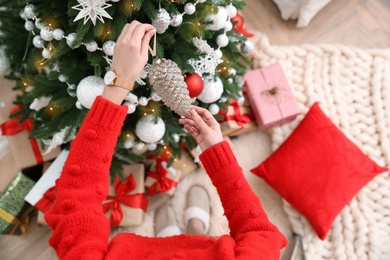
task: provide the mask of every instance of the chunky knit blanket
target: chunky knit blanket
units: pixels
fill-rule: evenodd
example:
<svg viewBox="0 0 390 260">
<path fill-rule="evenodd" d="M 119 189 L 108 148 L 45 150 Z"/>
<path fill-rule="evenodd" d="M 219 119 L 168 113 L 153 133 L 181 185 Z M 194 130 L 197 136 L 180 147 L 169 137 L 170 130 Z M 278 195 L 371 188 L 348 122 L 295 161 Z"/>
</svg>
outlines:
<svg viewBox="0 0 390 260">
<path fill-rule="evenodd" d="M 271 45 L 267 37 L 258 32 L 254 39 L 255 49 L 252 55 L 254 69 L 280 62 L 292 88 L 298 103 L 303 112 L 295 121 L 270 129 L 273 150 L 277 149 L 296 127 L 314 101 L 318 101 L 324 111 L 341 130 L 365 153 L 380 165 L 389 167 L 390 163 L 390 49 L 362 49 L 350 46 L 336 45 L 321 45 L 277 46 Z M 334 222 L 332 228 L 325 241 L 318 239 L 311 227 L 304 217 L 284 200 L 283 207 L 288 216 L 294 232 L 303 237 L 303 247 L 307 259 L 370 259 L 390 259 L 390 172 L 379 175 L 366 185 L 357 195 L 342 211 Z"/>
</svg>

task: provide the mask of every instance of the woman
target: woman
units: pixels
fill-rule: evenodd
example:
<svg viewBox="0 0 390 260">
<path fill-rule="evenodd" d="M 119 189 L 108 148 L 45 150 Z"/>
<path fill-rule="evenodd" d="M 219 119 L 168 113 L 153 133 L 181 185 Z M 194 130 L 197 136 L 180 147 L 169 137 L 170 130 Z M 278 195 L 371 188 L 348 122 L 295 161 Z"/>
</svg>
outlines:
<svg viewBox="0 0 390 260">
<path fill-rule="evenodd" d="M 44 217 L 50 228 L 54 231 L 49 243 L 56 251 L 60 259 L 197 259 L 280 259 L 280 249 L 287 245 L 287 241 L 274 224 L 269 222 L 259 200 L 248 184 L 228 144 L 223 140 L 219 125 L 207 110 L 199 107 L 193 107 L 188 115 L 179 121 L 196 140 L 203 152 L 200 157 L 206 171 L 217 189 L 229 223 L 230 234 L 218 238 L 196 235 L 180 235 L 165 237 L 145 237 L 130 233 L 118 234 L 109 242 L 110 225 L 102 210 L 102 202 L 107 196 L 109 184 L 108 179 L 109 170 L 116 143 L 127 112 L 127 107 L 120 105 L 129 91 L 122 86 L 105 86 L 102 96 L 97 97 L 84 121 L 76 138 L 72 143 L 69 155 L 60 178 L 56 183 L 57 197 L 55 204 Z M 134 21 L 125 26 L 115 45 L 112 67 L 123 82 L 135 82 L 147 61 L 149 41 L 156 31 L 153 26 Z"/>
</svg>

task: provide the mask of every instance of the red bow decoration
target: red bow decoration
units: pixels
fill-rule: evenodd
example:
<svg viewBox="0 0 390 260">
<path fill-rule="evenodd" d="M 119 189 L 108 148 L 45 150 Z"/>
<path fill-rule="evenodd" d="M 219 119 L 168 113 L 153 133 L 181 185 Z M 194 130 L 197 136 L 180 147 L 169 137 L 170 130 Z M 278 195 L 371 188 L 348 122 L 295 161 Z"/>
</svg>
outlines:
<svg viewBox="0 0 390 260">
<path fill-rule="evenodd" d="M 166 162 L 162 156 L 158 156 L 156 159 L 156 168 L 157 172 L 148 171 L 148 177 L 150 177 L 156 179 L 155 183 L 149 187 L 148 192 L 148 196 L 152 196 L 156 193 L 164 192 L 168 191 L 172 188 L 177 186 L 177 182 L 167 177 L 168 173 L 168 170 L 163 167 L 162 162 Z"/>
<path fill-rule="evenodd" d="M 224 118 L 225 119 L 221 122 L 224 122 L 232 120 L 236 121 L 238 125 L 242 128 L 247 124 L 251 122 L 254 118 L 253 114 L 242 114 L 239 106 L 236 100 L 235 100 L 229 105 L 233 106 L 234 110 L 234 114 L 232 115 L 227 115 L 226 112 L 222 112 L 220 113 Z"/>
<path fill-rule="evenodd" d="M 115 178 L 113 186 L 115 191 L 115 196 L 108 195 L 106 199 L 109 202 L 105 202 L 102 204 L 104 213 L 107 213 L 111 208 L 112 210 L 110 218 L 110 225 L 114 227 L 120 226 L 119 225 L 122 220 L 123 216 L 122 208 L 120 204 L 123 204 L 129 207 L 141 209 L 146 212 L 148 203 L 148 201 L 144 193 L 128 194 L 136 188 L 137 184 L 132 173 L 122 183 L 119 177 Z"/>
<path fill-rule="evenodd" d="M 19 121 L 20 117 L 16 117 L 8 120 L 0 125 L 1 130 L 3 135 L 8 136 L 14 135 L 17 134 L 22 131 L 26 130 L 30 134 L 32 130 L 32 128 L 33 122 L 31 118 L 27 119 L 23 123 L 19 123 Z M 29 138 L 32 148 L 34 154 L 37 162 L 38 164 L 42 164 L 43 163 L 43 159 L 37 141 L 33 138 Z M 11 114 L 13 114 L 21 110 L 21 106 L 16 106 L 11 109 Z"/>
<path fill-rule="evenodd" d="M 232 19 L 231 17 L 231 22 L 234 24 L 233 29 L 233 31 L 239 34 L 247 36 L 249 38 L 253 37 L 255 35 L 252 33 L 248 32 L 244 25 L 244 21 L 243 17 L 239 14 L 237 13 Z"/>
<path fill-rule="evenodd" d="M 50 210 L 54 203 L 56 198 L 56 191 L 55 186 L 53 186 L 46 191 L 43 196 L 34 206 L 38 209 L 44 213 L 48 212 Z"/>
</svg>

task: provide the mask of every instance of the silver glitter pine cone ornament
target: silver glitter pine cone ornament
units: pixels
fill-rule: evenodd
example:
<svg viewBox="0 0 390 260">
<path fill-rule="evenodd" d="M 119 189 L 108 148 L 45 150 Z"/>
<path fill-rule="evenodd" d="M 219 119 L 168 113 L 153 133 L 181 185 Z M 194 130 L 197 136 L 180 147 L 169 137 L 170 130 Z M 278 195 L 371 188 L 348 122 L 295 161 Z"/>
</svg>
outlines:
<svg viewBox="0 0 390 260">
<path fill-rule="evenodd" d="M 154 90 L 161 98 L 164 103 L 174 111 L 181 116 L 183 116 L 190 111 L 191 104 L 191 100 L 188 89 L 183 76 L 180 69 L 176 63 L 170 60 L 164 59 L 155 59 L 152 64 L 150 69 L 149 76 L 149 81 L 152 86 Z"/>
</svg>

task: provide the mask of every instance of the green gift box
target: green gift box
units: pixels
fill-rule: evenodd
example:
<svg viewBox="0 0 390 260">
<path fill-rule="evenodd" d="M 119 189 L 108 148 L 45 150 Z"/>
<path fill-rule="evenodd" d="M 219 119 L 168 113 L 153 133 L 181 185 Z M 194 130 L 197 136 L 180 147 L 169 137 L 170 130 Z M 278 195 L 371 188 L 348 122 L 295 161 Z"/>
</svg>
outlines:
<svg viewBox="0 0 390 260">
<path fill-rule="evenodd" d="M 0 234 L 13 234 L 18 227 L 24 234 L 28 221 L 28 214 L 31 210 L 31 206 L 26 210 L 26 204 L 24 198 L 27 194 L 32 188 L 35 184 L 35 182 L 28 178 L 23 173 L 19 172 L 12 181 L 4 192 L 0 197 Z"/>
</svg>

